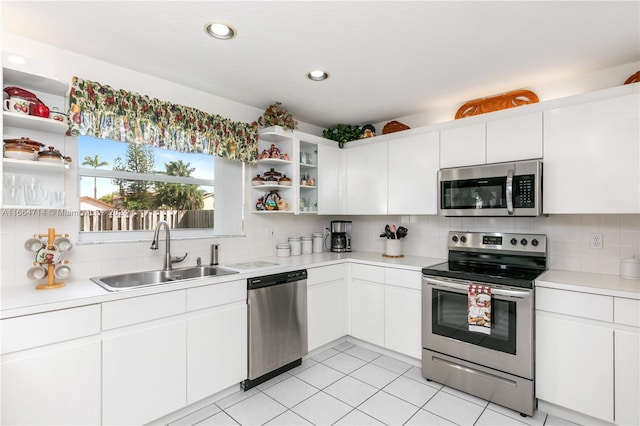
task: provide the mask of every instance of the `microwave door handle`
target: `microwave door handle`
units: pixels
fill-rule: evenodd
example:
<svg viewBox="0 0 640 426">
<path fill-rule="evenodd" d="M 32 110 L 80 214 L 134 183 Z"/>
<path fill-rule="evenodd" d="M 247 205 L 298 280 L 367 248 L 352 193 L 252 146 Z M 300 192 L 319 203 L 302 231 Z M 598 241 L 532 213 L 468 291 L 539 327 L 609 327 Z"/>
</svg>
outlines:
<svg viewBox="0 0 640 426">
<path fill-rule="evenodd" d="M 455 283 L 424 277 L 425 283 L 442 288 L 454 290 L 457 290 L 462 293 L 466 293 L 468 289 L 468 285 L 464 284 Z M 523 290 L 523 291 L 516 290 L 500 289 L 492 287 L 491 290 L 492 294 L 498 296 L 503 296 L 516 298 L 523 299 L 529 298 L 531 295 L 530 291 Z M 488 287 L 491 287 L 490 283 Z"/>
<path fill-rule="evenodd" d="M 508 215 L 513 215 L 514 211 L 513 210 L 513 174 L 514 172 L 512 168 L 507 171 L 506 186 L 506 195 L 507 211 Z"/>
</svg>

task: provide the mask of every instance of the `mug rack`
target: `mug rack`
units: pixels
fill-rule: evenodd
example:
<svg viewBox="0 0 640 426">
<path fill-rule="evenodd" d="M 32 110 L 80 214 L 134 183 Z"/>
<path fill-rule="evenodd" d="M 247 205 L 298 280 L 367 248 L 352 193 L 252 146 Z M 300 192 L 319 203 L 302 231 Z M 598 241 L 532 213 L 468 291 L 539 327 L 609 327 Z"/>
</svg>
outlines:
<svg viewBox="0 0 640 426">
<path fill-rule="evenodd" d="M 64 252 L 71 250 L 72 246 L 70 241 L 68 240 L 69 234 L 57 234 L 54 228 L 48 228 L 47 234 L 34 234 L 33 239 L 29 239 L 25 244 L 25 249 L 36 252 L 36 259 L 33 263 L 33 269 L 36 273 L 28 273 L 28 276 L 33 279 L 41 279 L 47 276 L 47 282 L 36 286 L 36 290 L 43 290 L 60 288 L 65 286 L 65 283 L 56 281 L 57 276 L 56 272 L 56 268 L 60 267 L 64 268 L 65 272 L 64 277 L 68 276 L 70 269 L 66 265 L 70 261 L 61 259 Z M 62 248 L 54 243 L 60 241 L 66 246 Z M 45 270 L 45 276 L 40 276 L 39 274 L 41 270 Z"/>
</svg>

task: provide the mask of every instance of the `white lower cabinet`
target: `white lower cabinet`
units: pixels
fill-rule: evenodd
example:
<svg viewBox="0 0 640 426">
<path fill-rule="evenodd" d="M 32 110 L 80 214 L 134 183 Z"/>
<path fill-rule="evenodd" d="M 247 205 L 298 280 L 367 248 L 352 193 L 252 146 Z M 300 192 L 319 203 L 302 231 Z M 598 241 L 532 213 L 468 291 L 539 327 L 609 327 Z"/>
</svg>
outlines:
<svg viewBox="0 0 640 426">
<path fill-rule="evenodd" d="M 101 382 L 100 305 L 82 307 L 12 318 L 0 321 L 2 339 L 1 376 L 1 425 L 41 425 L 60 424 L 77 425 L 100 424 Z"/>
<path fill-rule="evenodd" d="M 247 328 L 246 281 L 239 280 L 188 289 L 120 300 L 103 304 L 102 374 L 103 378 L 102 420 L 103 424 L 141 424 L 150 422 L 236 384 L 247 378 Z"/>
<path fill-rule="evenodd" d="M 351 271 L 350 296 L 351 330 L 350 334 L 354 337 L 379 346 L 384 346 L 384 311 L 385 307 L 384 296 L 384 268 L 380 267 L 358 264 L 351 264 Z"/>
<path fill-rule="evenodd" d="M 621 425 L 640 425 L 640 366 L 638 361 L 640 357 L 640 300 L 547 288 L 537 286 L 536 293 L 536 397 L 540 400 L 595 418 Z"/>
<path fill-rule="evenodd" d="M 354 337 L 414 358 L 421 359 L 422 350 L 421 337 L 421 272 L 359 264 L 352 264 L 352 274 L 350 294 L 351 318 L 351 330 L 350 334 Z"/>
<path fill-rule="evenodd" d="M 394 351 L 419 359 L 422 355 L 422 323 L 421 272 L 396 269 L 392 268 L 385 268 L 385 289 L 384 298 L 385 302 L 384 317 L 384 323 L 385 347 Z"/>
<path fill-rule="evenodd" d="M 346 326 L 347 322 L 346 288 L 347 264 L 341 264 L 308 269 L 307 288 L 308 350 L 311 351 L 346 335 L 347 331 Z"/>
<path fill-rule="evenodd" d="M 613 395 L 614 374 L 613 363 L 613 329 L 563 318 L 548 316 L 544 313 L 538 312 L 536 316 L 536 396 L 540 399 L 600 419 L 613 422 L 614 418 Z"/>
<path fill-rule="evenodd" d="M 103 337 L 103 423 L 112 425 L 123 424 L 144 424 L 186 406 L 186 320 L 180 317 L 177 319 L 161 320 L 116 330 L 112 335 Z"/>
<path fill-rule="evenodd" d="M 247 308 L 246 301 L 203 311 L 196 317 L 187 320 L 187 404 L 193 403 L 222 390 L 247 378 Z"/>
</svg>

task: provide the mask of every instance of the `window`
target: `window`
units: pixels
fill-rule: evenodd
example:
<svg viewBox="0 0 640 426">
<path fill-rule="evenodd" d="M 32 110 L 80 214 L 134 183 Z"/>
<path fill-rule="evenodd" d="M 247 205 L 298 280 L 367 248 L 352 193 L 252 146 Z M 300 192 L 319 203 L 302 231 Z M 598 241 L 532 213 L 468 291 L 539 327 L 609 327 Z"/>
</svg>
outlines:
<svg viewBox="0 0 640 426">
<path fill-rule="evenodd" d="M 84 136 L 78 136 L 79 147 L 80 213 L 80 232 L 85 233 L 118 234 L 115 239 L 131 239 L 125 233 L 153 230 L 159 220 L 167 220 L 172 229 L 199 230 L 198 235 L 213 234 L 215 203 L 214 188 L 215 162 L 220 159 L 207 154 L 185 153 L 157 148 L 150 145 L 125 143 Z M 237 167 L 241 168 L 242 164 L 238 163 Z"/>
</svg>

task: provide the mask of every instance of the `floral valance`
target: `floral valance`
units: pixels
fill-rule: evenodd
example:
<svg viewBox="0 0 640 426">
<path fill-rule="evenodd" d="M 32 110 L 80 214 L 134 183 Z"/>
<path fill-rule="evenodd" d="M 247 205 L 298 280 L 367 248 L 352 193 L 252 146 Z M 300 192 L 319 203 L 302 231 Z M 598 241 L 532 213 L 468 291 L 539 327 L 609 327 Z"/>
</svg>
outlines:
<svg viewBox="0 0 640 426">
<path fill-rule="evenodd" d="M 70 122 L 69 135 L 86 135 L 100 138 L 132 143 L 149 144 L 156 147 L 184 152 L 206 153 L 252 164 L 256 162 L 258 155 L 258 130 L 256 125 L 234 121 L 193 108 L 174 104 L 123 90 L 116 90 L 106 85 L 74 77 L 70 95 L 69 116 Z"/>
</svg>

